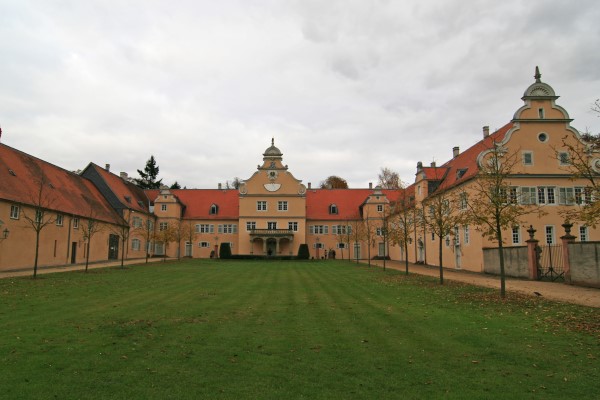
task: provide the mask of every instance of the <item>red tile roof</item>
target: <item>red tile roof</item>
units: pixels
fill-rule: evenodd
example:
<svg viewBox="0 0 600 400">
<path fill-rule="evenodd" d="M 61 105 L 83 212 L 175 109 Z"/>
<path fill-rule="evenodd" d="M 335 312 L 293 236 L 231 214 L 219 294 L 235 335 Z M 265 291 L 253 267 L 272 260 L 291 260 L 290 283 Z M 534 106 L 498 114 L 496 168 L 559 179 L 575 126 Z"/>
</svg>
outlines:
<svg viewBox="0 0 600 400">
<path fill-rule="evenodd" d="M 37 203 L 36 197 L 40 189 L 40 183 L 44 176 L 46 183 L 43 190 L 47 195 L 47 208 L 61 213 L 87 217 L 93 209 L 94 219 L 119 224 L 124 222 L 104 198 L 92 182 L 75 173 L 66 170 L 0 143 L 0 198 L 8 201 L 31 205 Z"/>
<path fill-rule="evenodd" d="M 376 189 L 308 189 L 306 196 L 306 218 L 312 220 L 351 220 L 360 218 L 359 210 L 361 205 L 366 201 L 368 197 L 374 193 Z M 400 195 L 400 191 L 394 190 L 381 190 L 385 194 L 390 201 L 395 201 Z M 329 206 L 334 203 L 338 209 L 338 214 L 329 214 Z"/>
<path fill-rule="evenodd" d="M 170 189 L 171 193 L 176 196 L 185 207 L 183 219 L 205 219 L 209 220 L 230 219 L 239 219 L 239 192 L 234 189 Z M 159 190 L 145 190 L 146 195 L 152 203 L 159 196 Z M 218 214 L 209 214 L 210 209 L 213 204 L 218 205 Z"/>
<path fill-rule="evenodd" d="M 511 122 L 504 126 L 461 153 L 456 157 L 443 164 L 439 169 L 447 172 L 446 176 L 436 191 L 445 190 L 462 183 L 474 177 L 478 171 L 477 158 L 482 151 L 492 148 L 494 142 L 501 142 L 509 130 L 513 128 L 513 123 Z M 461 174 L 456 173 L 460 170 L 464 171 Z"/>
</svg>

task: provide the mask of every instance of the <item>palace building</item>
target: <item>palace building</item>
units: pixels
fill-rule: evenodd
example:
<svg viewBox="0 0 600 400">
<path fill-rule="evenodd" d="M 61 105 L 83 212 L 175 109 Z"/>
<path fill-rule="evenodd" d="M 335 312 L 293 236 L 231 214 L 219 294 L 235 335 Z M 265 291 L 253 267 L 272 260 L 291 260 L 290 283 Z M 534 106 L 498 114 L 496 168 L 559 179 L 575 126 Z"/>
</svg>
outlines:
<svg viewBox="0 0 600 400">
<path fill-rule="evenodd" d="M 541 81 L 541 75 L 536 71 L 535 82 L 527 88 L 522 98 L 524 105 L 516 111 L 512 120 L 493 133 L 485 126 L 480 141 L 462 152 L 455 146 L 450 160 L 440 165 L 418 163 L 414 183 L 405 189 L 387 190 L 372 186 L 361 189 L 322 189 L 303 184 L 283 162 L 283 154 L 273 141 L 262 155 L 262 164 L 236 189 L 178 189 L 142 190 L 132 184 L 125 174 L 117 175 L 91 162 L 79 175 L 0 143 L 0 271 L 24 269 L 34 266 L 36 247 L 39 267 L 76 264 L 114 259 L 142 259 L 148 256 L 207 258 L 218 255 L 221 244 L 228 242 L 233 254 L 271 257 L 296 255 L 301 244 L 308 244 L 311 258 L 320 259 L 326 255 L 361 260 L 379 257 L 438 265 L 440 239 L 423 224 L 415 223 L 408 238 L 408 253 L 404 252 L 401 242 L 391 234 L 394 212 L 400 204 L 411 209 L 415 216 L 426 211 L 433 199 L 441 195 L 454 199 L 453 212 L 460 213 L 464 205 L 461 196 L 475 195 L 483 161 L 496 145 L 519 157 L 509 177 L 511 201 L 543 206 L 543 216 L 531 215 L 504 233 L 506 247 L 525 246 L 527 227 L 532 226 L 537 230 L 539 240 L 551 245 L 559 239 L 565 212 L 593 199 L 585 196 L 587 183 L 570 173 L 566 145 L 583 143 L 567 112 L 555 102 L 558 98 L 552 87 Z M 443 266 L 480 272 L 484 270 L 483 248 L 497 246 L 473 226 L 458 223 L 442 240 Z M 580 241 L 600 240 L 599 230 L 575 222 L 575 233 Z"/>
</svg>

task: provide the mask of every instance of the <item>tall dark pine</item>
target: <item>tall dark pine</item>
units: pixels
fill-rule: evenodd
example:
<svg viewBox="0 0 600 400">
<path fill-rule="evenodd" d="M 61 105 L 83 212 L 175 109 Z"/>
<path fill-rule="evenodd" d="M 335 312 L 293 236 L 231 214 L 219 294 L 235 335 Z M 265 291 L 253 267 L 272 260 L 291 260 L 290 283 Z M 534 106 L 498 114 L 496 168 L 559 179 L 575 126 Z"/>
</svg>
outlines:
<svg viewBox="0 0 600 400">
<path fill-rule="evenodd" d="M 156 161 L 153 155 L 151 155 L 143 171 L 138 169 L 137 171 L 141 178 L 135 178 L 134 180 L 137 186 L 143 189 L 159 189 L 162 183 L 162 179 L 156 180 L 159 172 L 159 168 L 156 164 Z"/>
</svg>

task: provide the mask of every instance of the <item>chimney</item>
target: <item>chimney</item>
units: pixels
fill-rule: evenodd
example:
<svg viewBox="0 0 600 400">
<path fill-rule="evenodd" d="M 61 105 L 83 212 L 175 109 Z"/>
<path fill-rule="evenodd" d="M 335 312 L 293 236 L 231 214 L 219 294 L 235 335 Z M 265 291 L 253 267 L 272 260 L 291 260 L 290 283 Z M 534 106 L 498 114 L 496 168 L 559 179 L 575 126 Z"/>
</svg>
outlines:
<svg viewBox="0 0 600 400">
<path fill-rule="evenodd" d="M 220 183 L 218 183 L 218 189 L 221 190 L 222 188 L 222 184 Z"/>
<path fill-rule="evenodd" d="M 311 182 L 308 182 L 308 189 L 311 189 Z"/>
<path fill-rule="evenodd" d="M 483 126 L 483 137 L 486 138 L 489 136 L 489 126 Z"/>
<path fill-rule="evenodd" d="M 373 186 L 372 182 L 369 182 L 369 189 L 372 189 L 373 187 Z"/>
<path fill-rule="evenodd" d="M 126 172 L 120 172 L 120 178 L 124 179 L 122 180 L 127 180 L 128 178 L 128 173 Z"/>
<path fill-rule="evenodd" d="M 459 148 L 460 147 L 456 146 L 454 147 L 453 148 L 453 158 L 456 158 L 459 154 Z"/>
<path fill-rule="evenodd" d="M 105 164 L 105 170 L 108 172 L 110 172 L 110 164 L 106 163 L 108 164 Z"/>
<path fill-rule="evenodd" d="M 436 162 L 434 161 L 433 160 L 430 164 L 430 168 L 431 167 L 435 168 L 436 166 Z"/>
<path fill-rule="evenodd" d="M 420 161 L 418 161 L 417 164 L 417 172 L 421 171 L 423 167 L 423 163 Z"/>
</svg>

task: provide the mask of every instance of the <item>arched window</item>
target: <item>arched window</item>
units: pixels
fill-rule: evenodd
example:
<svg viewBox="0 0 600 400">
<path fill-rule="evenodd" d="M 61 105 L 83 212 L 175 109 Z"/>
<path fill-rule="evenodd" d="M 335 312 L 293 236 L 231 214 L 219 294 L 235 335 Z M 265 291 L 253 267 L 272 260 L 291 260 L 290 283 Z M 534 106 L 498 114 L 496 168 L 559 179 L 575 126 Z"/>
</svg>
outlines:
<svg viewBox="0 0 600 400">
<path fill-rule="evenodd" d="M 331 204 L 329 207 L 329 213 L 332 214 L 338 214 L 338 208 L 336 204 Z"/>
<path fill-rule="evenodd" d="M 210 212 L 208 212 L 212 215 L 214 215 L 218 214 L 218 205 L 214 204 L 212 204 L 210 208 Z"/>
</svg>

